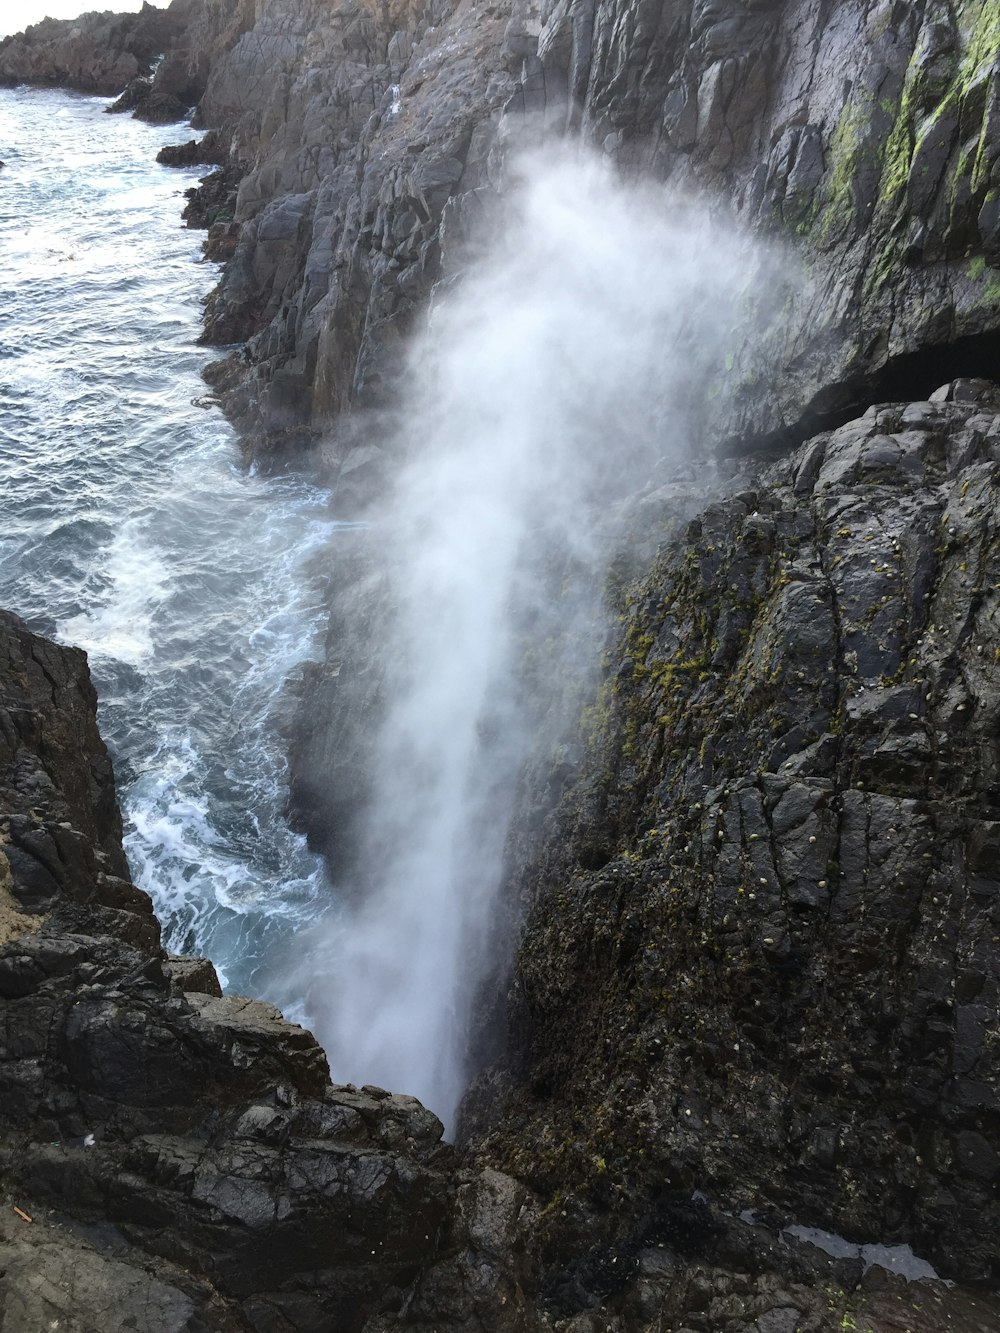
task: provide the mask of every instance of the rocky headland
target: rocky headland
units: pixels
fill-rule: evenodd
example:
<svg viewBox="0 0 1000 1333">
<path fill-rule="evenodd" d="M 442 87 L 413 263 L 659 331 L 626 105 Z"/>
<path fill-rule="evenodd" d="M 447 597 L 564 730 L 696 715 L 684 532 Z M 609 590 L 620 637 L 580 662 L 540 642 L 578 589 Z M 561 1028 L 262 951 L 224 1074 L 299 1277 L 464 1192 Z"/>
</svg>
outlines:
<svg viewBox="0 0 1000 1333">
<path fill-rule="evenodd" d="M 481 997 L 479 1071 L 464 1104 L 460 1148 L 407 1092 L 334 1088 L 314 1039 L 259 1002 L 221 996 L 210 964 L 165 957 L 148 899 L 129 882 L 111 776 L 82 654 L 41 642 L 10 616 L 0 621 L 0 932 L 2 1182 L 0 1329 L 333 1329 L 694 1330 L 698 1333 L 997 1329 L 1000 1144 L 1000 690 L 1000 244 L 1000 16 L 989 3 L 586 3 L 328 4 L 313 0 L 174 2 L 152 47 L 138 37 L 157 12 L 37 27 L 0 45 L 0 79 L 56 82 L 114 94 L 145 76 L 144 95 L 194 103 L 208 142 L 185 151 L 216 165 L 189 213 L 227 264 L 206 309 L 205 341 L 240 345 L 210 372 L 224 405 L 259 464 L 321 466 L 343 511 L 358 511 L 383 488 L 392 459 L 359 436 L 350 413 L 386 407 L 403 343 L 440 280 L 460 275 L 475 221 L 504 190 L 512 146 L 539 135 L 583 137 L 621 167 L 695 190 L 793 255 L 807 275 L 768 347 L 769 374 L 741 365 L 703 444 L 725 461 L 712 476 L 657 477 L 626 503 L 604 593 L 611 616 L 596 687 L 559 746 L 542 746 L 524 772 L 503 900 L 513 944 Z M 308 672 L 292 756 L 295 815 L 333 860 L 349 864 L 381 678 L 368 648 L 383 611 L 362 550 L 333 581 L 329 660 Z M 893 1277 L 858 1254 L 834 1259 L 789 1228 L 822 1228 L 859 1244 L 907 1244 L 955 1285 Z"/>
<path fill-rule="evenodd" d="M 186 7 L 176 4 L 167 11 L 145 3 L 139 14 L 89 13 L 78 20 L 62 21 L 47 18 L 20 33 L 0 39 L 0 85 L 9 86 L 24 83 L 59 86 L 101 95 L 117 95 L 133 80 L 151 74 L 154 62 L 182 36 L 186 19 Z"/>
</svg>

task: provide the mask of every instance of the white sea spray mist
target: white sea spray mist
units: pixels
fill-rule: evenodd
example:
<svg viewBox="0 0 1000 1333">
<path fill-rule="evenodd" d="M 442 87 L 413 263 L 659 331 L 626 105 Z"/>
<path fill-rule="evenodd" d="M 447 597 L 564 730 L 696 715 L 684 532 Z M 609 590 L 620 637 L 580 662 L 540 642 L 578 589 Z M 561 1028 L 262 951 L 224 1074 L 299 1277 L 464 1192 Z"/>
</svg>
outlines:
<svg viewBox="0 0 1000 1333">
<path fill-rule="evenodd" d="M 426 331 L 412 351 L 403 403 L 395 485 L 373 522 L 382 549 L 393 611 L 385 645 L 385 710 L 372 743 L 374 786 L 362 837 L 360 881 L 347 906 L 312 937 L 296 981 L 309 1019 L 329 1055 L 334 1078 L 415 1094 L 451 1125 L 469 1076 L 468 1024 L 475 991 L 501 943 L 491 931 L 519 770 L 532 750 L 534 727 L 522 668 L 526 639 L 555 644 L 573 641 L 552 631 L 567 612 L 552 584 L 552 554 L 589 573 L 593 608 L 600 600 L 604 516 L 609 506 L 642 484 L 655 460 L 690 455 L 707 396 L 716 393 L 742 337 L 748 296 L 758 283 L 759 254 L 730 228 L 711 221 L 705 209 L 652 186 L 623 184 L 608 165 L 588 154 L 563 150 L 521 159 L 497 234 L 459 281 L 435 303 Z M 573 674 L 580 662 L 557 659 L 546 670 Z"/>
</svg>

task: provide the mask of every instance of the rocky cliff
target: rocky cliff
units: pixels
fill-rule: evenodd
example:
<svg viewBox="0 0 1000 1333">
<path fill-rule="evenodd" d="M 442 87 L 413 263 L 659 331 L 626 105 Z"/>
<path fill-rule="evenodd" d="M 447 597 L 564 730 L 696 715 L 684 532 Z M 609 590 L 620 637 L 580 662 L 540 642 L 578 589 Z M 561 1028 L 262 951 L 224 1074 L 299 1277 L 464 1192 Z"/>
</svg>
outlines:
<svg viewBox="0 0 1000 1333">
<path fill-rule="evenodd" d="M 519 888 L 530 904 L 508 996 L 506 1051 L 483 1075 L 467 1106 L 483 1151 L 561 1202 L 552 1242 L 572 1270 L 580 1252 L 573 1235 L 628 1236 L 665 1192 L 700 1190 L 734 1213 L 765 1206 L 845 1234 L 904 1238 L 953 1276 L 995 1283 L 998 1057 L 996 1030 L 998 807 L 996 663 L 1000 660 L 996 511 L 1000 398 L 994 385 L 958 381 L 951 400 L 880 406 L 756 475 L 744 475 L 687 527 L 665 525 L 657 560 L 617 593 L 622 628 L 607 650 L 605 684 L 586 715 L 591 752 L 549 822 L 547 849 L 524 868 Z"/>
<path fill-rule="evenodd" d="M 609 652 L 620 669 L 586 723 L 603 738 L 558 814 L 549 849 L 514 877 L 510 899 L 530 904 L 497 1065 L 481 1077 L 483 1116 L 470 1103 L 469 1132 L 552 1201 L 570 1188 L 584 1217 L 568 1253 L 661 1189 L 720 1185 L 731 1207 L 741 1206 L 740 1159 L 767 1175 L 774 1201 L 854 1234 L 907 1235 L 957 1274 L 994 1281 L 993 1256 L 977 1221 L 991 1198 L 997 1123 L 979 970 L 963 1005 L 955 956 L 992 956 L 996 925 L 989 913 L 993 764 L 989 697 L 957 699 L 937 718 L 936 682 L 994 662 L 997 644 L 979 630 L 948 646 L 949 666 L 925 660 L 947 627 L 972 625 L 993 592 L 982 558 L 956 560 L 967 586 L 936 583 L 951 541 L 975 542 L 982 518 L 952 520 L 948 487 L 967 495 L 973 479 L 954 464 L 969 447 L 970 406 L 912 407 L 810 443 L 811 466 L 846 455 L 817 485 L 784 472 L 742 475 L 743 498 L 713 513 L 622 595 L 632 637 Z M 355 438 L 335 421 L 349 405 L 379 406 L 400 334 L 439 275 L 460 266 L 464 220 L 503 184 L 507 153 L 528 123 L 591 139 L 623 166 L 706 192 L 800 258 L 809 279 L 787 309 L 768 381 L 747 377 L 716 431 L 731 452 L 798 441 L 884 398 L 924 399 L 952 374 L 998 374 L 994 130 L 1000 27 L 989 5 L 619 5 L 454 8 L 427 30 L 393 13 L 380 29 L 366 10 L 352 11 L 369 32 L 364 60 L 333 59 L 319 10 L 272 4 L 254 33 L 286 42 L 280 98 L 240 107 L 230 92 L 253 49 L 250 34 L 222 62 L 201 106 L 209 123 L 231 123 L 250 170 L 237 195 L 238 251 L 209 307 L 208 336 L 249 337 L 221 382 L 255 449 L 281 450 L 323 432 L 327 459 L 351 472 Z M 367 615 L 352 579 L 335 608 L 336 679 L 316 673 L 309 711 L 332 719 L 300 745 L 298 794 L 320 842 L 342 853 L 359 789 L 357 723 L 378 693 L 366 653 L 352 654 L 352 626 Z M 971 785 L 934 791 L 939 764 Z M 336 774 L 324 796 L 311 781 L 313 771 Z M 993 477 L 990 448 L 969 462 Z M 925 899 L 954 916 L 923 920 Z M 971 741 L 963 727 L 982 717 L 982 741 Z M 431 194 L 419 172 L 437 161 Z"/>
<path fill-rule="evenodd" d="M 387 4 L 277 0 L 176 8 L 182 22 L 151 88 L 185 87 L 224 167 L 201 199 L 214 246 L 233 253 L 206 311 L 206 338 L 243 344 L 212 375 L 253 456 L 277 467 L 313 447 L 349 509 L 379 489 L 383 464 L 344 414 L 388 403 L 402 341 L 438 280 L 459 274 L 473 221 L 503 189 L 512 145 L 540 132 L 585 137 L 620 165 L 699 192 L 787 249 L 808 275 L 784 312 L 767 379 L 746 372 L 703 442 L 736 459 L 692 511 L 691 488 L 660 481 L 632 501 L 606 593 L 616 628 L 604 646 L 603 679 L 558 767 L 541 753 L 524 776 L 505 899 L 519 944 L 481 1004 L 482 1068 L 465 1104 L 462 1154 L 442 1145 L 434 1118 L 407 1098 L 332 1088 L 313 1040 L 260 1004 L 218 997 L 210 968 L 164 959 L 146 899 L 126 881 L 110 782 L 81 660 L 5 621 L 5 893 L 4 1186 L 19 1209 L 4 1222 L 5 1330 L 76 1318 L 78 1328 L 388 1328 L 791 1330 L 996 1328 L 998 1115 L 998 514 L 1000 390 L 973 377 L 1000 378 L 997 115 L 1000 16 L 986 3 L 727 3 Z M 299 812 L 328 851 L 349 849 L 378 681 L 365 636 L 382 611 L 362 557 L 336 581 L 330 668 L 312 672 L 296 750 Z M 833 1260 L 786 1229 L 821 1226 L 857 1242 L 908 1243 L 961 1286 L 906 1285 L 855 1258 Z"/>
<path fill-rule="evenodd" d="M 778 373 L 766 387 L 748 381 L 718 429 L 733 437 L 799 438 L 878 397 L 878 385 L 895 376 L 929 392 L 944 376 L 925 359 L 959 344 L 965 354 L 953 373 L 985 372 L 995 354 L 998 169 L 995 127 L 1000 18 L 981 1 L 823 5 L 807 0 L 747 4 L 523 3 L 367 4 L 310 0 L 173 0 L 169 10 L 39 26 L 0 45 L 0 79 L 55 82 L 115 92 L 163 53 L 150 87 L 157 96 L 199 103 L 197 120 L 214 131 L 212 153 L 228 162 L 230 187 L 209 216 L 226 222 L 236 251 L 207 309 L 206 338 L 245 347 L 216 373 L 227 408 L 243 429 L 248 450 L 273 462 L 320 438 L 335 473 L 354 438 L 336 428 L 346 408 L 384 403 L 401 342 L 440 274 L 461 268 L 464 240 L 488 197 L 503 189 L 509 150 L 530 135 L 580 136 L 622 165 L 722 201 L 744 224 L 781 240 L 811 270 L 811 283 L 783 319 Z"/>
<path fill-rule="evenodd" d="M 103 95 L 117 95 L 134 79 L 151 74 L 153 62 L 182 38 L 190 6 L 182 2 L 165 11 L 145 3 L 139 14 L 90 13 L 77 20 L 60 21 L 47 18 L 20 33 L 0 39 L 0 86 L 22 83 L 51 84 Z"/>
<path fill-rule="evenodd" d="M 751 381 L 719 429 L 732 435 L 793 433 L 872 400 L 871 382 L 890 365 L 933 386 L 942 376 L 901 358 L 968 338 L 966 374 L 993 355 L 996 161 L 993 124 L 1000 22 L 988 4 L 663 3 L 447 4 L 425 9 L 271 0 L 258 6 L 256 22 L 212 67 L 200 113 L 207 125 L 225 128 L 232 156 L 248 171 L 234 201 L 239 245 L 208 311 L 207 337 L 247 343 L 224 377 L 227 404 L 255 451 L 282 451 L 322 435 L 335 468 L 353 441 L 336 438 L 335 421 L 351 405 L 383 402 L 399 342 L 441 271 L 461 264 L 461 242 L 488 195 L 503 187 L 507 149 L 528 134 L 581 135 L 622 165 L 723 200 L 747 225 L 781 238 L 812 270 L 812 285 L 783 322 L 780 373 L 764 393 Z"/>
<path fill-rule="evenodd" d="M 0 1189 L 0 1329 L 28 1333 L 56 1326 L 78 1332 L 388 1328 L 420 1278 L 436 1283 L 439 1316 L 475 1327 L 518 1328 L 518 1265 L 507 1237 L 526 1191 L 497 1173 L 463 1172 L 453 1149 L 441 1144 L 441 1123 L 411 1098 L 330 1085 L 324 1056 L 311 1036 L 262 1002 L 223 996 L 210 962 L 166 957 L 148 897 L 129 882 L 110 764 L 96 729 L 94 695 L 83 654 L 36 639 L 15 617 L 0 613 Z M 504 1257 L 496 1284 L 478 1274 Z"/>
<path fill-rule="evenodd" d="M 697 1117 L 646 1141 L 655 1157 L 682 1155 L 656 1200 L 643 1199 L 643 1222 L 609 1233 L 608 1218 L 621 1222 L 622 1172 L 633 1157 L 608 1141 L 615 1122 L 624 1147 L 644 1103 L 620 1104 L 592 1125 L 562 1123 L 556 1081 L 549 1084 L 545 1129 L 529 1114 L 517 1167 L 542 1193 L 441 1143 L 441 1123 L 410 1097 L 329 1085 L 324 1057 L 312 1037 L 261 1002 L 222 996 L 210 962 L 164 956 L 148 897 L 128 882 L 110 766 L 94 722 L 94 697 L 83 654 L 39 640 L 13 617 L 0 613 L 0 998 L 0 1330 L 27 1333 L 56 1326 L 77 1333 L 140 1329 L 145 1333 L 440 1330 L 692 1328 L 728 1331 L 861 1327 L 986 1333 L 1000 1321 L 1000 1308 L 987 1296 L 927 1282 L 908 1284 L 856 1259 L 834 1260 L 790 1234 L 778 1237 L 775 1219 L 739 1221 L 691 1198 L 689 1183 L 717 1172 L 708 1125 L 733 1114 L 731 1095 L 710 1109 L 695 1088 L 700 1060 L 683 1074 Z M 981 1057 L 955 1090 L 956 1200 L 985 1185 L 986 1149 L 961 1117 L 985 1113 L 974 1076 L 989 1078 Z M 815 1204 L 779 1179 L 768 1190 L 737 1146 L 732 1171 L 744 1180 L 744 1198 L 765 1213 L 778 1193 L 815 1215 Z M 845 1169 L 868 1161 L 860 1111 L 833 1152 Z M 886 1170 L 915 1173 L 920 1163 L 898 1132 Z M 694 967 L 673 980 L 692 1012 L 700 1001 Z M 923 419 L 978 428 L 978 412 L 926 412 Z M 601 1224 L 567 1239 L 595 1205 L 606 1216 Z M 904 847 L 923 832 L 894 811 Z M 872 1224 L 871 1200 L 858 1188 L 858 1226 Z M 617 1036 L 623 1061 L 637 1056 L 635 1033 Z M 991 974 L 974 995 L 984 1009 L 995 983 Z M 560 978 L 570 938 L 551 952 Z M 766 942 L 760 980 L 773 968 L 774 948 Z M 596 974 L 586 996 L 588 1012 L 601 993 Z M 635 971 L 625 968 L 611 993 L 629 987 Z M 836 1044 L 841 1034 L 823 1022 L 820 1040 Z M 585 912 L 573 928 L 582 939 L 593 919 Z M 668 1041 L 660 1070 L 681 1057 Z M 979 1273 L 975 1253 L 954 1266 Z M 931 1151 L 951 1152 L 944 1129 Z M 933 1071 L 923 1085 L 941 1096 Z M 841 1113 L 834 1097 L 825 1120 Z"/>
</svg>

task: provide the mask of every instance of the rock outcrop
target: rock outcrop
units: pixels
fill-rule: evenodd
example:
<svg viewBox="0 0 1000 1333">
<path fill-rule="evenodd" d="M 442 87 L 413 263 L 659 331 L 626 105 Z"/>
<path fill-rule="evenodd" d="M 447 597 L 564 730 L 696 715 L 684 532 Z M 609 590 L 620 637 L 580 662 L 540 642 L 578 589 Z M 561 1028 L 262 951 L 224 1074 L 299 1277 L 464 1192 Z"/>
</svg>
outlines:
<svg viewBox="0 0 1000 1333">
<path fill-rule="evenodd" d="M 246 352 L 219 371 L 229 410 L 245 432 L 249 450 L 273 457 L 331 434 L 345 408 L 382 401 L 399 345 L 443 267 L 459 262 L 461 236 L 487 195 L 503 187 L 506 151 L 530 123 L 553 135 L 581 135 L 623 165 L 723 200 L 745 224 L 783 239 L 812 268 L 813 285 L 784 323 L 783 372 L 764 392 L 750 382 L 727 426 L 734 437 L 794 430 L 803 418 L 814 426 L 871 398 L 866 382 L 902 356 L 995 332 L 998 171 L 994 129 L 1000 23 L 990 5 L 972 0 L 902 6 L 865 0 L 829 8 L 808 0 L 776 0 L 755 6 L 670 4 L 646 13 L 631 0 L 580 3 L 465 0 L 419 9 L 401 2 L 378 10 L 351 0 L 265 0 L 254 7 L 247 0 L 173 1 L 169 9 L 43 23 L 0 44 L 0 80 L 48 82 L 116 94 L 162 59 L 147 85 L 134 85 L 128 102 L 151 115 L 175 114 L 198 101 L 200 122 L 222 132 L 230 167 L 245 177 L 235 202 L 236 251 L 207 312 L 207 337 L 216 342 L 246 341 Z M 335 468 L 343 453 L 334 438 L 328 451 Z"/>
<path fill-rule="evenodd" d="M 491 1242 L 471 1235 L 496 1194 L 509 1211 L 525 1191 L 510 1180 L 462 1173 L 435 1117 L 411 1098 L 329 1085 L 325 1058 L 312 1037 L 262 1002 L 222 996 L 211 964 L 165 957 L 149 897 L 129 882 L 110 764 L 95 725 L 95 700 L 83 653 L 38 640 L 13 616 L 0 614 L 0 1189 L 0 1329 L 25 1333 L 54 1326 L 90 1333 L 113 1330 L 357 1329 L 398 1309 L 417 1277 L 433 1271 L 444 1293 L 459 1280 L 446 1274 L 470 1244 L 482 1262 Z M 470 1311 L 503 1295 L 502 1285 L 470 1297 Z M 502 1243 L 504 1222 L 493 1221 L 493 1244 Z M 486 1325 L 514 1328 L 499 1311 Z"/>
<path fill-rule="evenodd" d="M 329 1085 L 324 1057 L 312 1037 L 261 1002 L 222 996 L 209 962 L 165 957 L 147 896 L 128 882 L 110 766 L 94 722 L 94 697 L 83 654 L 38 640 L 15 617 L 0 613 L 0 1015 L 0 1330 L 19 1333 L 58 1327 L 80 1333 L 142 1328 L 143 1333 L 302 1333 L 445 1329 L 507 1333 L 647 1327 L 709 1329 L 716 1333 L 859 1326 L 988 1333 L 1000 1316 L 991 1298 L 924 1282 L 909 1285 L 855 1259 L 833 1261 L 809 1243 L 711 1210 L 703 1203 L 664 1194 L 639 1228 L 608 1241 L 595 1228 L 567 1274 L 554 1248 L 581 1216 L 570 1192 L 544 1206 L 524 1184 L 488 1166 L 470 1167 L 441 1138 L 440 1122 L 410 1097 Z M 964 1166 L 982 1181 L 982 1152 L 966 1134 Z M 608 1187 L 613 1193 L 620 1162 L 612 1156 Z M 534 1121 L 529 1117 L 524 1151 L 532 1153 Z"/>
<path fill-rule="evenodd" d="M 149 85 L 136 86 L 128 100 L 152 114 L 174 114 L 197 101 L 199 121 L 220 132 L 235 192 L 230 235 L 219 253 L 235 252 L 206 312 L 206 338 L 247 345 L 213 372 L 251 453 L 275 462 L 322 437 L 334 474 L 351 439 L 337 440 L 336 422 L 349 407 L 384 402 L 400 343 L 442 271 L 461 264 L 461 241 L 487 196 L 502 190 L 509 147 L 540 125 L 547 135 L 582 136 L 622 165 L 723 201 L 744 224 L 780 239 L 810 269 L 811 283 L 783 319 L 778 373 L 762 388 L 750 374 L 721 428 L 734 437 L 799 438 L 872 399 L 871 380 L 921 350 L 970 339 L 965 373 L 984 373 L 995 352 L 998 164 L 994 144 L 1000 23 L 990 5 L 974 0 L 906 5 L 860 0 L 830 8 L 808 0 L 771 0 L 763 5 L 670 3 L 647 13 L 630 0 L 580 3 L 466 0 L 418 9 L 401 1 L 378 10 L 351 0 L 215 0 L 205 6 L 174 0 L 169 10 L 40 25 L 0 45 L 0 79 L 52 82 L 117 93 L 163 54 Z"/>
<path fill-rule="evenodd" d="M 995 736 L 997 403 L 960 384 L 949 403 L 886 407 L 805 449 L 746 491 L 711 506 L 625 597 L 628 613 L 618 661 L 596 710 L 593 766 L 552 819 L 548 849 L 523 870 L 533 900 L 511 999 L 509 1057 L 484 1074 L 470 1103 L 476 1164 L 441 1142 L 441 1124 L 410 1097 L 332 1086 L 315 1040 L 263 1003 L 221 995 L 210 963 L 165 957 L 148 897 L 128 882 L 113 786 L 83 654 L 42 642 L 13 617 L 0 615 L 0 987 L 4 1033 L 0 1059 L 0 1329 L 145 1330 L 494 1330 L 683 1328 L 721 1333 L 851 1326 L 988 1333 L 1000 1314 L 988 1295 L 895 1278 L 854 1258 L 834 1259 L 782 1228 L 800 1220 L 880 1241 L 912 1241 L 951 1273 L 982 1283 L 992 1277 L 997 1057 L 990 1026 L 996 1010 Z"/>
<path fill-rule="evenodd" d="M 116 95 L 135 78 L 150 74 L 153 62 L 178 40 L 185 27 L 191 0 L 175 0 L 168 11 L 146 3 L 138 13 L 93 12 L 74 20 L 56 20 L 47 18 L 20 33 L 0 40 L 0 86 L 24 83 L 57 85 L 100 95 Z"/>
<path fill-rule="evenodd" d="M 1000 753 L 998 749 L 1000 388 L 959 380 L 946 401 L 878 406 L 757 475 L 744 473 L 688 527 L 664 527 L 659 558 L 620 592 L 621 635 L 608 648 L 606 681 L 586 717 L 591 755 L 549 822 L 547 851 L 529 860 L 516 887 L 530 904 L 508 992 L 506 1054 L 483 1073 L 467 1104 L 468 1130 L 485 1155 L 559 1202 L 552 1243 L 574 1281 L 583 1237 L 640 1235 L 663 1196 L 699 1190 L 730 1213 L 773 1209 L 842 1234 L 908 1242 L 950 1276 L 990 1285 L 998 1280 L 996 1255 L 1000 1046 L 996 1025 L 1000 950 Z"/>
<path fill-rule="evenodd" d="M 671 4 L 645 12 L 631 0 L 595 4 L 445 3 L 422 10 L 309 0 L 266 0 L 251 17 L 239 10 L 223 40 L 219 23 L 200 48 L 214 51 L 198 116 L 223 132 L 245 177 L 235 202 L 237 249 L 207 310 L 207 339 L 246 342 L 243 353 L 215 369 L 225 401 L 253 453 L 274 463 L 321 437 L 335 473 L 351 440 L 337 438 L 336 422 L 348 407 L 383 403 L 403 337 L 441 273 L 461 263 L 461 241 L 488 196 L 503 188 L 508 149 L 529 134 L 582 136 L 621 164 L 721 200 L 748 226 L 777 237 L 811 269 L 811 285 L 782 321 L 781 373 L 762 388 L 749 374 L 735 411 L 719 426 L 733 436 L 798 437 L 872 399 L 869 380 L 919 349 L 995 333 L 993 108 L 1000 30 L 990 5 L 856 3 L 829 8 L 804 0 L 750 6 Z"/>
<path fill-rule="evenodd" d="M 468 1132 L 487 1160 L 531 1181 L 555 1214 L 546 1264 L 572 1289 L 592 1245 L 638 1244 L 661 1195 L 700 1189 L 734 1210 L 765 1204 L 856 1235 L 910 1240 L 956 1277 L 996 1281 L 987 1228 L 997 1151 L 996 1056 L 987 1033 L 997 923 L 991 914 L 995 763 L 990 692 L 976 694 L 997 651 L 983 516 L 949 515 L 996 466 L 989 395 L 984 402 L 892 408 L 812 444 L 773 474 L 755 472 L 634 585 L 615 681 L 592 711 L 596 749 L 560 809 L 542 862 L 531 852 L 508 897 L 531 904 L 514 969 L 505 1052 L 484 1073 L 468 1107 Z M 357 441 L 334 423 L 349 407 L 382 405 L 398 341 L 441 273 L 455 271 L 464 221 L 503 185 L 507 148 L 529 124 L 588 138 L 623 166 L 705 192 L 797 256 L 809 276 L 789 305 L 768 382 L 748 376 L 717 429 L 738 447 L 788 445 L 883 395 L 925 400 L 947 374 L 996 374 L 998 344 L 991 201 L 999 185 L 993 139 L 1000 29 L 987 4 L 672 6 L 642 12 L 629 0 L 594 5 L 456 6 L 425 27 L 411 15 L 339 8 L 328 14 L 277 0 L 213 71 L 201 109 L 207 123 L 229 125 L 249 170 L 236 197 L 237 252 L 208 308 L 207 336 L 248 341 L 240 357 L 221 364 L 220 386 L 253 451 L 294 449 L 322 434 L 334 477 Z M 309 820 L 340 856 L 363 780 L 355 747 L 340 757 L 341 782 L 324 798 L 307 779 L 316 754 L 333 750 L 356 703 L 349 618 L 367 613 L 353 584 L 338 596 L 337 681 L 320 669 L 308 689 L 311 718 L 321 697 L 334 714 L 325 738 L 310 724 L 300 787 Z M 935 525 L 940 517 L 979 553 L 951 561 Z"/>
<path fill-rule="evenodd" d="M 383 381 L 391 374 L 394 354 L 440 272 L 440 226 L 446 203 L 457 194 L 473 195 L 486 181 L 486 157 L 497 117 L 515 85 L 506 68 L 503 11 L 467 1 L 422 8 L 398 4 L 378 10 L 350 3 L 283 3 L 267 4 L 256 24 L 213 68 L 198 114 L 207 125 L 227 127 L 234 157 L 247 166 L 234 209 L 239 243 L 206 312 L 206 338 L 216 343 L 247 342 L 244 353 L 213 368 L 231 415 L 239 424 L 251 453 L 274 459 L 315 441 L 317 429 L 360 400 L 370 405 L 384 399 Z M 339 466 L 344 449 L 332 448 L 330 461 Z"/>
<path fill-rule="evenodd" d="M 172 0 L 166 9 L 145 3 L 138 13 L 89 12 L 69 20 L 45 19 L 22 32 L 0 40 L 0 87 L 20 84 L 53 85 L 117 98 L 108 111 L 131 113 L 156 124 L 185 118 L 202 98 L 211 65 L 254 23 L 254 5 L 248 0 Z"/>
</svg>

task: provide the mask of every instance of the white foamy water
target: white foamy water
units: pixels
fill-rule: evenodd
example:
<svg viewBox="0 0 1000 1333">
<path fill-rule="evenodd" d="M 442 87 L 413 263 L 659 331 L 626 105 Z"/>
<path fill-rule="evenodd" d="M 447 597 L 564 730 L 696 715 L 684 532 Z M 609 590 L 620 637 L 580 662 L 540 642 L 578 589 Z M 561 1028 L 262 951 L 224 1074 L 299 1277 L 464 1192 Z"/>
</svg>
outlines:
<svg viewBox="0 0 1000 1333">
<path fill-rule="evenodd" d="M 180 226 L 181 192 L 202 173 L 161 168 L 153 160 L 160 145 L 189 138 L 187 126 L 160 128 L 104 114 L 105 100 L 49 90 L 0 91 L 0 289 L 0 604 L 24 616 L 34 629 L 87 649 L 101 700 L 100 723 L 115 759 L 133 876 L 153 895 L 171 949 L 210 954 L 235 990 L 266 994 L 269 961 L 291 948 L 296 929 L 330 902 L 321 866 L 284 822 L 285 760 L 277 723 L 291 673 L 315 648 L 321 613 L 313 566 L 334 535 L 323 492 L 301 477 L 264 478 L 243 473 L 233 433 L 217 411 L 194 404 L 206 391 L 198 373 L 208 354 L 197 346 L 202 298 L 216 280 L 214 268 L 201 262 L 201 235 Z"/>
</svg>

